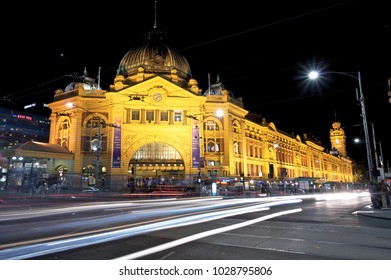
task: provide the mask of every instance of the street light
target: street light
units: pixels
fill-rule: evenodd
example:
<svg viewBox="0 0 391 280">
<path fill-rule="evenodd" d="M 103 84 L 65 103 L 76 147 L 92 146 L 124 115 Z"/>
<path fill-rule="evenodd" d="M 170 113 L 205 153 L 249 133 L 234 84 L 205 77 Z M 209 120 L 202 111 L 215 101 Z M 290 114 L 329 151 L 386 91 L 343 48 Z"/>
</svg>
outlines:
<svg viewBox="0 0 391 280">
<path fill-rule="evenodd" d="M 356 96 L 358 101 L 360 102 L 361 108 L 362 113 L 361 113 L 363 124 L 365 136 L 366 149 L 367 153 L 368 170 L 369 178 L 371 183 L 375 182 L 373 174 L 371 174 L 372 169 L 373 171 L 373 166 L 371 150 L 369 134 L 368 129 L 368 125 L 366 116 L 366 112 L 363 92 L 362 87 L 361 75 L 360 71 L 356 72 L 327 72 L 325 73 L 338 74 L 348 76 L 357 80 L 358 82 L 358 87 L 359 85 L 358 91 L 358 93 L 356 89 Z M 317 79 L 319 76 L 319 72 L 315 71 L 311 71 L 308 76 L 311 79 Z"/>
<path fill-rule="evenodd" d="M 377 181 L 386 179 L 385 178 L 385 170 L 384 166 L 383 157 L 382 146 L 380 140 L 378 143 L 374 138 L 373 140 L 374 152 L 374 156 L 375 162 L 374 164 L 375 166 L 373 170 L 374 173 L 372 174 L 376 174 L 376 177 L 381 179 L 377 179 Z M 355 144 L 359 144 L 364 142 L 359 138 L 355 138 L 354 141 Z M 377 151 L 377 147 L 379 147 L 380 155 L 378 155 Z M 374 135 L 372 136 L 375 137 Z"/>
<path fill-rule="evenodd" d="M 374 152 L 376 168 L 376 177 L 378 174 L 378 170 L 380 174 L 380 180 L 384 180 L 385 178 L 383 160 L 382 147 L 380 142 L 376 142 L 375 135 L 374 125 L 375 124 L 371 123 L 372 127 L 373 142 L 374 148 Z M 380 151 L 380 155 L 378 158 L 377 149 L 377 144 L 379 144 Z M 380 162 L 380 167 L 379 165 Z"/>
<path fill-rule="evenodd" d="M 190 114 L 185 116 L 194 120 L 194 126 L 192 132 L 193 136 L 192 143 L 192 155 L 193 163 L 192 167 L 198 167 L 198 182 L 199 194 L 201 187 L 201 160 L 203 157 L 201 151 L 203 151 L 203 145 L 201 141 L 202 137 L 201 134 L 202 132 L 199 126 L 199 122 L 203 125 L 204 118 L 212 116 L 219 118 L 222 118 L 224 115 L 224 109 L 218 109 L 213 113 L 206 112 L 195 114 Z M 212 178 L 212 195 L 216 195 L 217 190 L 216 179 L 217 174 L 217 170 L 213 171 L 213 169 L 211 174 Z M 201 120 L 197 117 L 199 115 L 202 117 Z M 191 181 L 193 185 L 192 177 Z"/>
</svg>

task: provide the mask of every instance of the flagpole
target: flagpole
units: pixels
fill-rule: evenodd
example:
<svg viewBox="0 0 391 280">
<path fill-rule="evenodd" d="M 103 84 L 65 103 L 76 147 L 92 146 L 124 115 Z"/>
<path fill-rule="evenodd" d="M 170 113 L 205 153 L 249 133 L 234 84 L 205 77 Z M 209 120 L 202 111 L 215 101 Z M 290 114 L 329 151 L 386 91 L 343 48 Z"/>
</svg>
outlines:
<svg viewBox="0 0 391 280">
<path fill-rule="evenodd" d="M 97 80 L 98 90 L 100 87 L 100 77 L 101 67 L 99 67 Z"/>
</svg>

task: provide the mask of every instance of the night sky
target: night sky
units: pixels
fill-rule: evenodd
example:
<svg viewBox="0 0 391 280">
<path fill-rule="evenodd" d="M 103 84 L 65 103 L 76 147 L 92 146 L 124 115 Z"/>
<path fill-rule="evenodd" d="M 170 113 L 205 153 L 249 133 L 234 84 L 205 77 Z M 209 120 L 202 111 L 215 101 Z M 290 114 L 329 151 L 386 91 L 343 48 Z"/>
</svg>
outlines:
<svg viewBox="0 0 391 280">
<path fill-rule="evenodd" d="M 75 73 L 82 76 L 85 66 L 89 76 L 96 77 L 101 66 L 101 87 L 106 90 L 113 82 L 119 62 L 128 51 L 142 43 L 144 34 L 152 30 L 156 20 L 157 27 L 167 32 L 167 45 L 185 56 L 191 66 L 193 78 L 197 80 L 202 90 L 208 90 L 208 73 L 214 83 L 218 75 L 222 83 L 238 97 L 243 97 L 245 108 L 251 112 L 261 115 L 285 132 L 299 134 L 307 133 L 321 141 L 324 147 L 330 149 L 329 134 L 333 120 L 340 121 L 347 135 L 348 155 L 358 162 L 366 160 L 365 144 L 353 146 L 353 138 L 358 137 L 364 138 L 360 106 L 356 98 L 357 79 L 334 72 L 351 73 L 355 76 L 360 71 L 369 127 L 372 136 L 372 122 L 377 142 L 381 142 L 385 163 L 391 162 L 391 146 L 389 141 L 391 104 L 387 92 L 387 81 L 391 76 L 391 45 L 390 10 L 385 1 L 312 1 L 158 1 L 155 18 L 155 0 L 144 1 L 74 3 L 59 4 L 48 6 L 34 2 L 20 10 L 19 3 L 9 3 L 13 21 L 1 17 L 3 52 L 3 73 L 2 105 L 7 100 L 29 104 L 33 101 L 52 102 L 55 89 L 64 88 L 70 81 L 66 76 Z M 311 69 L 318 69 L 328 73 L 323 75 L 321 80 L 309 82 L 305 74 Z"/>
</svg>

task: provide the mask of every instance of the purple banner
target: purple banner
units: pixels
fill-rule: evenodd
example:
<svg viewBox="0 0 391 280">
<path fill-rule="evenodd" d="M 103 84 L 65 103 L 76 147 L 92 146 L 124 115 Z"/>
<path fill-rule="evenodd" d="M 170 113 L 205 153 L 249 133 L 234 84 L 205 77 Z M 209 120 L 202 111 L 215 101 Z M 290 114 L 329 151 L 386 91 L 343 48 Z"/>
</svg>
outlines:
<svg viewBox="0 0 391 280">
<path fill-rule="evenodd" d="M 121 166 L 121 127 L 115 127 L 114 130 L 113 150 L 113 155 L 112 168 L 120 168 Z M 115 119 L 115 123 L 117 124 L 121 124 L 121 118 L 120 116 L 116 116 Z"/>
<path fill-rule="evenodd" d="M 193 127 L 192 132 L 192 167 L 195 168 L 199 168 L 200 166 L 200 147 L 199 132 L 199 128 L 197 125 Z"/>
</svg>

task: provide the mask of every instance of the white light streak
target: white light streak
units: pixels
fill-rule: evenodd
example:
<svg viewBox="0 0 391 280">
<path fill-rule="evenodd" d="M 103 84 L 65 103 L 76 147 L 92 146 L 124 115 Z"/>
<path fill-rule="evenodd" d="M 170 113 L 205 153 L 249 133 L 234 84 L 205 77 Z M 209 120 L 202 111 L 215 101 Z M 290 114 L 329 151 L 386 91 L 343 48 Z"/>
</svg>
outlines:
<svg viewBox="0 0 391 280">
<path fill-rule="evenodd" d="M 115 260 L 128 260 L 137 259 L 144 256 L 159 252 L 165 250 L 206 237 L 217 234 L 247 226 L 266 220 L 277 217 L 283 215 L 290 214 L 302 211 L 300 207 L 299 209 L 288 210 L 272 214 L 255 219 L 240 223 L 208 231 L 196 234 L 183 238 L 163 244 L 153 247 L 137 252 L 114 259 Z"/>
</svg>

